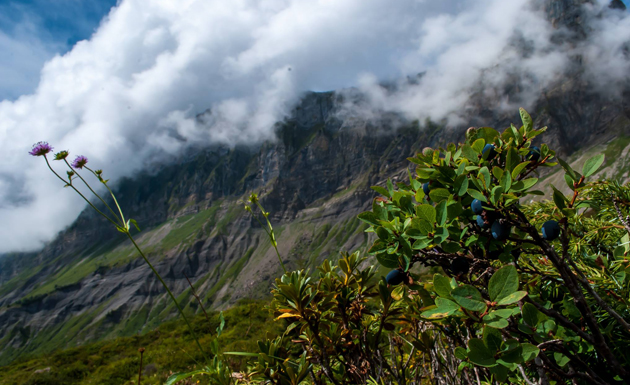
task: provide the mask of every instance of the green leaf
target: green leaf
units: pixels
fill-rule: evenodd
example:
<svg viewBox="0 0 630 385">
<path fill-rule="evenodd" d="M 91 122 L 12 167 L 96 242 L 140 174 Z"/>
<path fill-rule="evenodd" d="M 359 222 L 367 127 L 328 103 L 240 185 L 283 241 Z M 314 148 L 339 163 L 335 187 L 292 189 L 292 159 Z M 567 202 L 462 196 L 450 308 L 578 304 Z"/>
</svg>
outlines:
<svg viewBox="0 0 630 385">
<path fill-rule="evenodd" d="M 197 370 L 193 371 L 184 373 L 177 373 L 170 376 L 165 383 L 165 385 L 173 385 L 185 379 L 190 378 L 195 375 L 199 374 L 203 374 L 207 372 L 204 370 Z"/>
<path fill-rule="evenodd" d="M 444 188 L 438 188 L 430 191 L 429 195 L 431 200 L 432 201 L 436 203 L 440 202 L 440 201 L 448 199 L 450 196 L 450 191 Z"/>
<path fill-rule="evenodd" d="M 512 183 L 512 178 L 510 173 L 506 171 L 500 181 L 500 185 L 502 186 L 504 191 L 507 192 L 510 190 Z"/>
<path fill-rule="evenodd" d="M 221 354 L 228 355 L 244 356 L 251 357 L 258 357 L 259 355 L 258 353 L 242 352 L 224 352 Z"/>
<path fill-rule="evenodd" d="M 445 199 L 444 201 L 443 201 L 436 205 L 435 210 L 436 208 L 436 221 L 438 226 L 444 226 L 448 217 L 447 202 Z"/>
<path fill-rule="evenodd" d="M 496 351 L 500 350 L 503 340 L 501 333 L 498 329 L 491 327 L 485 327 L 483 331 L 483 341 L 490 351 Z"/>
<path fill-rule="evenodd" d="M 390 268 L 399 268 L 400 266 L 399 260 L 397 255 L 385 253 L 381 253 L 376 255 L 376 257 L 379 263 L 385 267 Z"/>
<path fill-rule="evenodd" d="M 509 324 L 505 317 L 500 317 L 495 310 L 483 317 L 483 322 L 487 325 L 493 328 L 500 329 L 502 329 L 508 326 Z M 506 309 L 500 309 L 503 310 L 508 310 Z"/>
<path fill-rule="evenodd" d="M 507 368 L 503 365 L 495 365 L 497 366 L 490 367 L 489 370 L 491 374 L 493 374 L 495 380 L 496 380 L 500 383 L 505 383 L 508 378 L 509 373 Z"/>
<path fill-rule="evenodd" d="M 593 157 L 592 157 L 585 162 L 582 173 L 584 177 L 588 177 L 592 175 L 600 168 L 603 163 L 605 158 L 604 154 L 600 154 Z"/>
<path fill-rule="evenodd" d="M 504 190 L 502 186 L 496 186 L 492 189 L 491 194 L 491 202 L 496 206 L 497 206 L 500 200 L 502 193 L 503 195 Z"/>
<path fill-rule="evenodd" d="M 424 204 L 416 206 L 416 214 L 418 218 L 423 219 L 427 221 L 431 224 L 435 223 L 436 219 L 436 212 L 435 208 L 431 205 L 427 204 Z"/>
<path fill-rule="evenodd" d="M 525 291 L 517 291 L 503 298 L 497 302 L 498 305 L 503 306 L 512 304 L 519 301 L 520 300 L 525 297 L 528 293 Z"/>
<path fill-rule="evenodd" d="M 394 190 L 393 185 L 390 179 L 388 177 L 387 182 L 387 189 L 390 195 L 390 197 L 394 194 Z"/>
<path fill-rule="evenodd" d="M 414 218 L 411 224 L 412 228 L 417 229 L 422 235 L 426 235 L 433 231 L 434 228 L 432 223 L 425 219 L 419 218 Z"/>
<path fill-rule="evenodd" d="M 507 152 L 506 163 L 506 173 L 511 173 L 518 165 L 521 159 L 516 149 L 512 147 L 511 146 Z"/>
<path fill-rule="evenodd" d="M 540 349 L 536 346 L 532 344 L 528 343 L 523 343 L 522 345 L 521 343 L 522 353 L 522 357 L 524 362 L 527 362 L 537 357 L 540 352 Z"/>
<path fill-rule="evenodd" d="M 138 225 L 136 220 L 134 219 L 129 219 L 130 222 L 134 225 L 137 230 L 138 231 L 140 232 L 141 231 Z"/>
<path fill-rule="evenodd" d="M 482 297 L 480 292 L 474 287 L 470 285 L 462 285 L 452 290 L 451 295 L 459 305 L 469 310 L 478 312 L 482 312 L 486 310 L 486 306 L 485 302 Z"/>
<path fill-rule="evenodd" d="M 477 365 L 487 367 L 494 366 L 496 362 L 494 355 L 486 346 L 482 340 L 477 338 L 473 338 L 469 340 L 468 345 L 469 348 L 468 357 L 471 362 Z"/>
<path fill-rule="evenodd" d="M 491 185 L 492 180 L 491 179 L 490 172 L 488 168 L 484 166 L 479 171 L 478 178 L 480 178 L 484 184 L 485 189 L 488 190 Z"/>
<path fill-rule="evenodd" d="M 469 196 L 470 195 L 474 198 L 487 203 L 487 199 L 482 193 L 478 191 L 473 189 L 469 189 L 468 192 Z"/>
<path fill-rule="evenodd" d="M 475 140 L 471 147 L 477 154 L 481 154 L 485 145 L 485 140 L 483 139 L 479 139 Z"/>
<path fill-rule="evenodd" d="M 489 281 L 488 287 L 488 291 L 490 298 L 493 302 L 497 302 L 517 291 L 519 283 L 517 270 L 513 265 L 509 265 L 503 267 L 493 274 Z"/>
<path fill-rule="evenodd" d="M 521 181 L 513 182 L 511 190 L 516 191 L 524 191 L 532 187 L 538 182 L 538 178 L 529 178 Z"/>
<path fill-rule="evenodd" d="M 496 166 L 492 168 L 492 174 L 497 180 L 501 180 L 501 177 L 502 179 L 504 173 L 503 169 L 497 166 Z"/>
<path fill-rule="evenodd" d="M 384 196 L 388 198 L 391 198 L 391 196 L 388 190 L 380 186 L 371 186 L 371 189 Z"/>
<path fill-rule="evenodd" d="M 455 179 L 454 186 L 454 190 L 456 194 L 456 195 L 461 196 L 460 197 L 465 195 L 468 189 L 469 184 L 467 175 L 464 174 L 459 176 Z"/>
<path fill-rule="evenodd" d="M 458 346 L 457 348 L 456 346 L 454 353 L 456 357 L 460 360 L 466 360 L 467 358 L 467 353 L 466 349 L 463 348 Z"/>
<path fill-rule="evenodd" d="M 413 250 L 420 250 L 424 249 L 430 245 L 431 243 L 432 242 L 428 239 L 426 238 L 424 239 L 419 239 L 415 241 L 412 247 Z"/>
<path fill-rule="evenodd" d="M 222 310 L 219 315 L 219 324 L 217 328 L 216 327 L 217 335 L 217 339 L 221 335 L 224 329 L 225 325 L 225 319 L 223 315 L 223 314 Z"/>
<path fill-rule="evenodd" d="M 477 162 L 478 160 L 478 152 L 475 151 L 470 145 L 466 144 L 465 145 L 461 147 L 462 153 L 463 156 L 467 159 L 473 162 Z"/>
<path fill-rule="evenodd" d="M 513 180 L 516 180 L 520 174 L 530 163 L 530 161 L 526 161 L 519 164 L 513 169 L 511 175 Z"/>
<path fill-rule="evenodd" d="M 450 285 L 450 280 L 440 274 L 435 274 L 433 278 L 433 283 L 435 292 L 441 297 L 445 298 L 452 299 L 451 293 L 452 289 Z"/>
<path fill-rule="evenodd" d="M 580 178 L 578 177 L 576 172 L 570 167 L 570 165 L 560 158 L 557 158 L 558 161 L 567 174 L 571 177 L 571 179 L 577 182 Z"/>
<path fill-rule="evenodd" d="M 545 315 L 539 311 L 537 309 L 533 304 L 529 303 L 525 303 L 522 308 L 523 321 L 527 324 L 533 328 L 536 328 L 540 322 L 542 322 L 548 318 Z"/>
<path fill-rule="evenodd" d="M 531 117 L 525 109 L 521 108 L 519 108 L 520 115 L 523 123 L 524 128 L 525 126 L 525 131 L 526 133 L 532 130 L 533 128 L 533 122 Z"/>
<path fill-rule="evenodd" d="M 369 224 L 378 226 L 380 224 L 378 215 L 373 212 L 365 212 L 358 215 L 358 218 L 363 221 Z"/>
<path fill-rule="evenodd" d="M 554 202 L 558 208 L 558 209 L 562 210 L 562 209 L 566 208 L 566 204 L 567 198 L 558 190 L 552 185 L 551 186 L 553 190 L 553 194 L 552 197 Z"/>
<path fill-rule="evenodd" d="M 416 191 L 415 198 L 416 202 L 420 203 L 424 201 L 423 200 L 425 196 L 425 194 L 422 188 L 420 188 Z"/>
<path fill-rule="evenodd" d="M 430 319 L 439 319 L 447 317 L 454 314 L 460 310 L 460 306 L 454 302 L 450 300 L 440 297 L 436 298 L 436 308 L 425 311 L 421 313 L 421 316 Z"/>
</svg>

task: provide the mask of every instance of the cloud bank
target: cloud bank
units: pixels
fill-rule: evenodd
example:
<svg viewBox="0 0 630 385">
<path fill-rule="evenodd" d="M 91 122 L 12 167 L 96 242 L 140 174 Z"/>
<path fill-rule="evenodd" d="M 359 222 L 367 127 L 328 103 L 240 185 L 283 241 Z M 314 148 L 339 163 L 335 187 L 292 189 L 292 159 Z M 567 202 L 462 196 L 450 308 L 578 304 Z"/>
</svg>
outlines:
<svg viewBox="0 0 630 385">
<path fill-rule="evenodd" d="M 362 108 L 368 111 L 395 111 L 412 118 L 454 119 L 467 101 L 471 91 L 483 78 L 484 84 L 499 85 L 515 73 L 521 74 L 539 87 L 562 72 L 573 49 L 589 52 L 593 59 L 603 54 L 618 57 L 618 44 L 628 37 L 627 18 L 617 15 L 615 36 L 604 21 L 594 27 L 607 45 L 560 48 L 549 43 L 554 30 L 526 0 L 450 0 L 444 1 L 402 0 L 394 2 L 383 0 L 236 0 L 228 2 L 217 0 L 123 0 L 113 9 L 90 40 L 78 42 L 70 52 L 46 62 L 41 71 L 41 79 L 34 93 L 0 103 L 0 189 L 0 251 L 35 250 L 74 220 L 83 207 L 77 196 L 62 188 L 46 168 L 42 160 L 25 155 L 34 141 L 47 140 L 58 150 L 67 149 L 87 156 L 94 167 L 104 169 L 107 177 L 115 179 L 146 167 L 148 159 L 183 152 L 189 145 L 255 143 L 273 137 L 273 123 L 285 117 L 304 90 L 328 90 L 357 86 L 368 95 Z M 613 78 L 628 63 L 623 55 L 610 64 L 614 69 L 594 70 L 593 75 Z M 380 80 L 413 77 L 424 71 L 424 76 L 417 82 L 399 82 L 394 93 L 378 85 Z M 195 120 L 195 115 L 210 109 L 203 124 Z M 528 55 L 514 45 L 526 45 Z"/>
</svg>

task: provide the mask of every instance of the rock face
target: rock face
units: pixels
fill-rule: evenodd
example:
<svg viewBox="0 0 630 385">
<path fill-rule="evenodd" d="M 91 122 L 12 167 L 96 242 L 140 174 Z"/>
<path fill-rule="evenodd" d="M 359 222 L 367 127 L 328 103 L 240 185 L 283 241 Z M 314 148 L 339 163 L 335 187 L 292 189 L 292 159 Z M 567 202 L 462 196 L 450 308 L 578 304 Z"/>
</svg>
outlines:
<svg viewBox="0 0 630 385">
<path fill-rule="evenodd" d="M 369 242 L 364 226 L 355 216 L 369 207 L 375 195 L 369 186 L 382 183 L 389 177 L 399 181 L 407 178 L 407 158 L 424 147 L 462 141 L 468 124 L 449 128 L 434 123 L 402 122 L 386 117 L 374 123 L 357 117 L 339 117 L 342 95 L 332 92 L 306 94 L 291 116 L 277 125 L 277 140 L 253 147 L 199 149 L 175 163 L 119 182 L 116 192 L 127 216 L 137 219 L 143 230 L 136 237 L 152 262 L 189 313 L 200 311 L 190 293 L 188 276 L 208 307 L 225 308 L 242 297 L 266 298 L 274 278 L 281 274 L 277 258 L 259 226 L 242 208 L 242 201 L 251 192 L 257 192 L 276 229 L 281 256 L 290 269 L 314 266 L 326 258 L 333 258 L 342 250 L 365 250 Z M 73 224 L 39 253 L 8 255 L 0 258 L 0 364 L 9 362 L 23 354 L 42 352 L 95 339 L 141 332 L 176 314 L 150 270 L 124 237 L 89 210 L 85 210 Z M 630 90 L 614 100 L 595 93 L 578 71 L 573 71 L 557 83 L 550 85 L 531 111 L 536 126 L 549 126 L 549 131 L 540 139 L 567 157 L 630 134 Z M 519 120 L 518 112 L 500 113 L 486 107 L 499 104 L 499 100 L 476 98 L 464 120 L 477 126 L 486 125 L 501 128 Z M 548 1 L 541 1 L 551 21 L 579 29 L 580 0 Z M 625 140 L 618 150 L 622 154 L 627 144 Z"/>
</svg>

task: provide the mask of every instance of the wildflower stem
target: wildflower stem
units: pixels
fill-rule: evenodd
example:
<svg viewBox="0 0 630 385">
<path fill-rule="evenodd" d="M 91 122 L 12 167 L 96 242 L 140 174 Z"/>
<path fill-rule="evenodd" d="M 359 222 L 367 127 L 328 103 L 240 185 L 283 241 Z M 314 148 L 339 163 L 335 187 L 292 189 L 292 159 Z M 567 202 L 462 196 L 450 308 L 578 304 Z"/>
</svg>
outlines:
<svg viewBox="0 0 630 385">
<path fill-rule="evenodd" d="M 197 337 L 197 336 L 179 304 L 171 291 L 166 284 L 162 278 L 140 248 L 131 235 L 128 230 L 125 233 L 131 241 L 142 257 L 166 290 L 169 295 L 176 306 L 180 314 L 185 321 L 199 349 L 205 358 L 206 362 L 210 362 L 205 352 L 202 348 Z"/>
<path fill-rule="evenodd" d="M 285 274 L 287 273 L 287 270 L 283 262 L 277 247 L 277 242 L 275 241 L 275 237 L 273 233 L 273 229 L 269 220 L 265 217 L 267 223 L 270 230 L 267 229 L 263 223 L 259 220 L 257 216 L 252 213 L 252 215 L 265 231 L 266 232 L 275 251 L 279 260 L 281 266 Z M 264 211 L 260 205 L 258 205 L 262 212 L 263 211 L 264 213 Z"/>
<path fill-rule="evenodd" d="M 114 201 L 119 211 L 123 224 L 125 226 L 126 222 L 120 206 L 115 196 L 112 191 L 109 187 L 106 182 L 102 180 L 102 178 L 98 176 L 95 172 L 88 167 L 84 166 L 87 169 L 95 175 L 105 186 L 108 190 Z"/>
<path fill-rule="evenodd" d="M 116 219 L 120 219 L 117 215 L 107 203 L 98 195 L 78 172 L 77 170 L 73 169 L 67 161 L 65 158 L 64 161 L 68 166 L 83 182 L 94 195 L 106 206 Z M 124 221 L 120 224 L 124 227 L 125 225 Z"/>
<path fill-rule="evenodd" d="M 78 194 L 96 211 L 108 220 L 118 228 L 119 226 L 118 224 L 102 212 L 97 208 L 75 187 L 70 183 L 58 175 L 51 166 L 46 156 L 44 154 L 44 158 L 49 169 L 62 181 L 68 186 L 72 188 Z"/>
</svg>

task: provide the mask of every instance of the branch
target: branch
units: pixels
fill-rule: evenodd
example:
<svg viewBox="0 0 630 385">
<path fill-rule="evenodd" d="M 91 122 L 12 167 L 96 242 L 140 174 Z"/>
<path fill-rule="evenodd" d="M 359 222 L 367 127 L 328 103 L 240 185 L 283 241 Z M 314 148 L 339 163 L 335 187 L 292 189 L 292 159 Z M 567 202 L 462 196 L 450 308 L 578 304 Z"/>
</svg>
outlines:
<svg viewBox="0 0 630 385">
<path fill-rule="evenodd" d="M 617 214 L 620 221 L 624 226 L 624 227 L 629 235 L 630 235 L 630 223 L 628 222 L 628 218 L 624 219 L 621 211 L 618 205 L 618 201 L 614 196 L 611 192 L 611 194 L 612 202 Z"/>
</svg>

